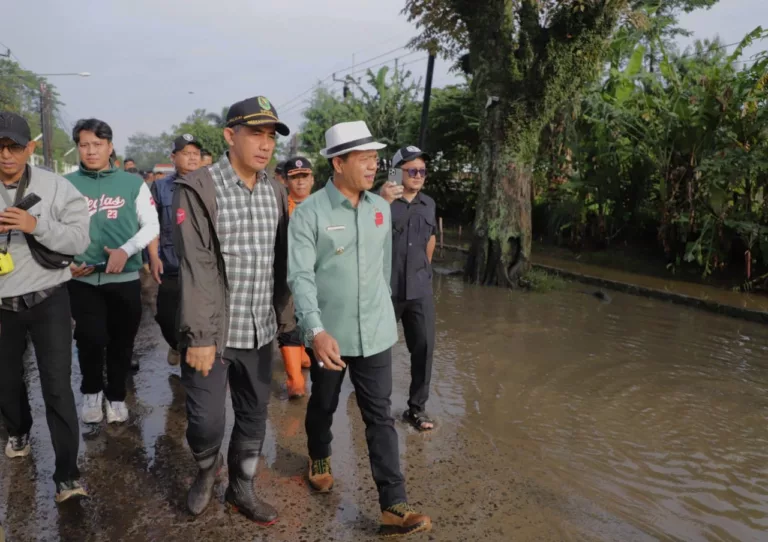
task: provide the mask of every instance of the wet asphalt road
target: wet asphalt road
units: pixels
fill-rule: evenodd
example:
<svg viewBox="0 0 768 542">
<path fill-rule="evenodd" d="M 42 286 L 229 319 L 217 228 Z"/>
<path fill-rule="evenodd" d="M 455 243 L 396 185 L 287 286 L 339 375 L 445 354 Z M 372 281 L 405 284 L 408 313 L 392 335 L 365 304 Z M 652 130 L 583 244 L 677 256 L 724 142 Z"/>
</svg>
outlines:
<svg viewBox="0 0 768 542">
<path fill-rule="evenodd" d="M 420 434 L 398 421 L 401 460 L 411 502 L 433 518 L 434 530 L 413 540 L 464 541 L 765 541 L 768 537 L 768 330 L 763 326 L 617 293 L 608 305 L 583 294 L 579 288 L 545 294 L 529 294 L 468 286 L 455 278 L 435 277 L 437 336 L 430 411 L 439 426 L 432 434 Z M 365 447 L 364 429 L 349 379 L 344 384 L 335 420 L 333 462 L 336 484 L 331 495 L 311 495 L 304 481 L 307 463 L 303 422 L 306 400 L 289 402 L 283 389 L 284 374 L 277 356 L 266 441 L 256 483 L 258 493 L 281 511 L 279 523 L 266 530 L 224 510 L 225 471 L 216 492 L 216 499 L 201 517 L 192 519 L 185 509 L 185 496 L 196 469 L 185 440 L 184 394 L 175 369 L 165 363 L 167 348 L 152 317 L 152 288 L 146 289 L 144 321 L 135 348 L 142 370 L 130 380 L 130 422 L 121 426 L 81 426 L 80 466 L 92 499 L 58 506 L 54 504 L 53 459 L 33 356 L 29 357 L 27 374 L 35 418 L 31 457 L 12 461 L 0 456 L 0 518 L 12 541 L 277 541 L 304 542 L 375 540 L 379 512 Z M 401 416 L 410 379 L 408 355 L 402 339 L 394 348 L 393 414 Z M 77 391 L 80 379 L 75 362 L 73 386 Z M 230 408 L 226 442 L 233 422 Z"/>
</svg>

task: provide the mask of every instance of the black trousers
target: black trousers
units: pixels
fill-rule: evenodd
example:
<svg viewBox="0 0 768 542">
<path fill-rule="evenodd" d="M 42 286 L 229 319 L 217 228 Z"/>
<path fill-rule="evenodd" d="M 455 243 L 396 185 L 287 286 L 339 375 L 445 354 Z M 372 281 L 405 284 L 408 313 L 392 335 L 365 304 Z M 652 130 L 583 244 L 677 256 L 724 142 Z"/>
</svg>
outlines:
<svg viewBox="0 0 768 542">
<path fill-rule="evenodd" d="M 79 363 L 82 376 L 81 390 L 82 394 L 95 394 L 103 391 L 108 401 L 124 401 L 126 396 L 126 382 L 134 347 L 134 341 L 140 325 L 142 312 L 141 297 L 141 286 L 139 280 L 121 283 L 113 283 L 95 286 L 73 280 L 68 283 L 73 317 L 76 323 L 74 336 L 77 344 Z M 105 388 L 103 374 L 106 354 L 107 384 Z"/>
<path fill-rule="evenodd" d="M 394 504 L 407 501 L 404 478 L 400 469 L 398 439 L 391 413 L 392 371 L 391 348 L 381 353 L 368 357 L 342 357 L 348 368 L 339 372 L 320 368 L 313 352 L 308 350 L 312 363 L 311 370 L 312 387 L 305 422 L 310 458 L 314 460 L 331 456 L 332 426 L 333 416 L 338 406 L 341 385 L 348 369 L 356 392 L 356 397 L 366 428 L 366 438 L 372 472 L 379 494 L 379 502 L 382 510 Z"/>
<path fill-rule="evenodd" d="M 230 446 L 239 449 L 261 449 L 265 433 L 272 378 L 272 343 L 259 348 L 247 350 L 227 348 L 221 357 L 217 358 L 207 378 L 184 362 L 182 366 L 182 382 L 186 390 L 187 432 L 187 440 L 196 459 L 204 459 L 218 452 L 223 441 L 226 417 L 226 392 L 229 385 L 235 419 Z M 186 350 L 183 354 L 186 360 Z"/>
<path fill-rule="evenodd" d="M 29 432 L 33 422 L 24 377 L 23 354 L 26 349 L 27 333 L 31 335 L 36 357 L 48 425 L 55 454 L 54 481 L 59 482 L 78 479 L 80 475 L 77 465 L 79 441 L 79 429 L 77 413 L 71 383 L 71 366 L 72 338 L 69 296 L 66 287 L 60 287 L 49 298 L 29 309 L 18 312 L 0 310 L 0 410 L 4 424 L 11 436 L 20 436 Z"/>
<path fill-rule="evenodd" d="M 178 330 L 177 321 L 178 309 L 180 305 L 180 288 L 177 276 L 172 276 L 162 275 L 162 282 L 159 286 L 157 295 L 155 320 L 160 326 L 163 337 L 171 348 L 178 351 Z"/>
<path fill-rule="evenodd" d="M 426 296 L 418 299 L 407 301 L 393 299 L 394 310 L 397 321 L 402 320 L 406 344 L 411 355 L 411 381 L 408 404 L 410 409 L 419 412 L 424 411 L 428 400 L 432 369 L 435 338 L 435 308 L 432 296 Z"/>
</svg>

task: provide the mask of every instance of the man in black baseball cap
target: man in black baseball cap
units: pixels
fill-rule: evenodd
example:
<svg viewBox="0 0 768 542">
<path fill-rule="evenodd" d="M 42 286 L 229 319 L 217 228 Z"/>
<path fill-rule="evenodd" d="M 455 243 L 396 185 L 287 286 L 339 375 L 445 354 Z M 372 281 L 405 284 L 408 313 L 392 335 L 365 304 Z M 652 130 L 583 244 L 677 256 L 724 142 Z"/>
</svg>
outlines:
<svg viewBox="0 0 768 542">
<path fill-rule="evenodd" d="M 175 215 L 174 240 L 180 267 L 179 344 L 182 354 L 182 382 L 186 390 L 187 440 L 199 470 L 187 496 L 187 508 L 195 515 L 200 515 L 211 502 L 223 458 L 221 451 L 224 437 L 227 392 L 229 388 L 235 415 L 227 456 L 229 484 L 223 497 L 228 506 L 263 526 L 277 522 L 278 511 L 257 496 L 253 483 L 264 442 L 271 389 L 272 343 L 277 334 L 292 331 L 296 324 L 287 277 L 288 235 L 288 207 L 286 189 L 266 173 L 276 146 L 276 134 L 290 134 L 268 99 L 260 96 L 231 105 L 223 134 L 229 148 L 216 163 L 176 179 L 173 206 Z"/>
<path fill-rule="evenodd" d="M 229 108 L 227 115 L 227 127 L 231 128 L 241 125 L 255 126 L 270 125 L 274 125 L 277 133 L 283 136 L 288 136 L 290 132 L 289 128 L 283 123 L 278 118 L 276 109 L 266 97 L 258 96 L 241 101 L 234 104 Z"/>
<path fill-rule="evenodd" d="M 69 265 L 73 256 L 84 252 L 88 248 L 90 221 L 86 199 L 68 180 L 57 174 L 26 164 L 35 148 L 26 120 L 14 113 L 0 111 L 0 418 L 9 436 L 4 452 L 8 458 L 23 458 L 31 453 L 30 434 L 33 422 L 25 378 L 29 365 L 23 361 L 29 333 L 34 347 L 48 427 L 55 456 L 54 481 L 56 485 L 55 500 L 60 502 L 87 494 L 79 482 L 80 474 L 77 463 L 80 431 L 71 383 L 72 339 L 70 302 L 66 285 L 72 277 Z M 26 196 L 38 196 L 30 208 L 19 204 Z"/>
<path fill-rule="evenodd" d="M 179 302 L 179 284 L 178 280 L 179 266 L 178 258 L 174 248 L 172 234 L 176 219 L 172 201 L 176 179 L 200 168 L 202 145 L 194 135 L 185 132 L 174 140 L 171 157 L 176 169 L 174 173 L 153 183 L 150 187 L 160 222 L 160 237 L 148 246 L 150 269 L 153 277 L 159 286 L 156 302 L 156 320 L 166 341 L 169 345 L 167 360 L 170 365 L 179 365 L 180 361 L 177 332 L 176 315 Z"/>
<path fill-rule="evenodd" d="M 427 175 L 426 162 L 430 156 L 416 146 L 407 146 L 398 150 L 393 158 L 389 182 L 381 189 L 381 195 L 391 204 L 392 222 L 392 264 L 391 287 L 396 319 L 402 321 L 407 346 L 411 355 L 411 381 L 408 408 L 404 413 L 404 419 L 419 431 L 431 431 L 434 427 L 434 422 L 426 412 L 426 404 L 429 394 L 435 336 L 435 310 L 433 298 L 431 261 L 436 242 L 436 206 L 434 200 L 421 192 Z"/>
<path fill-rule="evenodd" d="M 26 147 L 31 140 L 31 135 L 29 126 L 26 120 L 21 116 L 11 112 L 0 112 L 0 139 L 9 139 L 18 145 Z"/>
</svg>

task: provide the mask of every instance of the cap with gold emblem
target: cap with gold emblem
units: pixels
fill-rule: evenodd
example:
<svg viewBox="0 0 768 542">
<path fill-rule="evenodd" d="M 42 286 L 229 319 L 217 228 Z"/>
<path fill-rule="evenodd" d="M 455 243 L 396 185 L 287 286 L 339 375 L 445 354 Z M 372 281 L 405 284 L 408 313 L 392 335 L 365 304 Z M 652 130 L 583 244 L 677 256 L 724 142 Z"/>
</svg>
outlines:
<svg viewBox="0 0 768 542">
<path fill-rule="evenodd" d="M 276 109 L 266 97 L 258 96 L 240 101 L 232 105 L 229 109 L 227 115 L 227 127 L 233 127 L 239 125 L 257 126 L 262 125 L 274 124 L 278 133 L 283 136 L 288 136 L 290 132 L 289 128 L 279 120 Z"/>
</svg>

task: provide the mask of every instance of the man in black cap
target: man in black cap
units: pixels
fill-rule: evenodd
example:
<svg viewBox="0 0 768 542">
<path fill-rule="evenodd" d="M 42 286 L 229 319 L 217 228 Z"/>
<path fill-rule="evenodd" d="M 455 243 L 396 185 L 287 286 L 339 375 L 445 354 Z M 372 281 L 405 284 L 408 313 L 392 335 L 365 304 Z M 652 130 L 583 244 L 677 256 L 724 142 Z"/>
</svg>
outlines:
<svg viewBox="0 0 768 542">
<path fill-rule="evenodd" d="M 260 96 L 236 103 L 229 109 L 224 136 L 229 149 L 217 163 L 177 179 L 173 205 L 175 212 L 174 243 L 179 260 L 181 295 L 179 318 L 180 344 L 183 360 L 182 379 L 187 395 L 187 440 L 200 469 L 188 495 L 187 506 L 194 515 L 201 514 L 211 500 L 218 471 L 224 461 L 220 451 L 224 435 L 227 383 L 230 389 L 235 420 L 228 452 L 229 485 L 225 494 L 226 504 L 260 525 L 270 525 L 277 521 L 277 511 L 254 494 L 253 480 L 264 440 L 271 385 L 272 343 L 278 332 L 290 332 L 295 326 L 293 307 L 287 283 L 287 242 L 288 206 L 285 188 L 269 178 L 266 172 L 276 145 L 276 134 L 289 135 L 288 130 L 267 98 Z"/>
<path fill-rule="evenodd" d="M 35 349 L 45 410 L 56 460 L 54 475 L 57 503 L 86 494 L 78 481 L 80 475 L 77 464 L 79 441 L 79 424 L 71 385 L 72 339 L 70 303 L 66 284 L 72 277 L 70 265 L 73 256 L 88 249 L 90 219 L 87 201 L 69 181 L 53 173 L 26 164 L 35 147 L 26 119 L 12 113 L 2 112 L 0 116 L 0 210 L 0 290 L 0 413 L 10 438 L 4 451 L 9 458 L 25 457 L 30 453 L 30 431 L 33 423 L 24 376 L 23 356 L 29 334 Z M 24 197 L 38 197 L 36 202 L 24 206 Z"/>
<path fill-rule="evenodd" d="M 434 200 L 422 192 L 427 172 L 425 160 L 429 160 L 429 156 L 414 145 L 399 149 L 393 158 L 390 180 L 381 190 L 381 194 L 391 205 L 393 231 L 392 279 L 391 286 L 396 318 L 402 321 L 407 346 L 411 355 L 411 380 L 408 408 L 404 413 L 404 419 L 420 431 L 431 431 L 434 427 L 434 422 L 425 411 L 429 393 L 435 336 L 435 311 L 433 298 L 431 261 L 436 242 L 436 206 Z"/>
<path fill-rule="evenodd" d="M 177 137 L 174 142 L 171 157 L 176 169 L 174 173 L 152 184 L 150 188 L 158 214 L 160 226 L 160 237 L 149 245 L 150 267 L 152 275 L 159 286 L 156 303 L 156 320 L 169 347 L 167 358 L 168 363 L 174 366 L 180 364 L 180 354 L 178 348 L 177 312 L 179 303 L 178 260 L 173 244 L 173 230 L 176 219 L 173 204 L 173 197 L 176 179 L 200 168 L 202 145 L 192 134 L 186 133 Z"/>
</svg>

